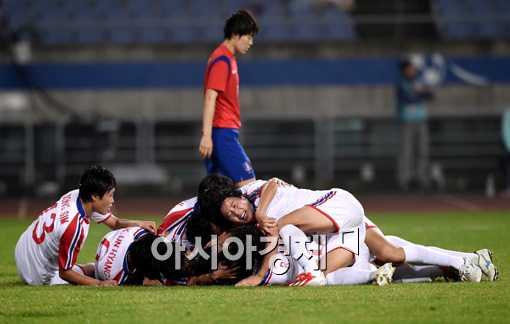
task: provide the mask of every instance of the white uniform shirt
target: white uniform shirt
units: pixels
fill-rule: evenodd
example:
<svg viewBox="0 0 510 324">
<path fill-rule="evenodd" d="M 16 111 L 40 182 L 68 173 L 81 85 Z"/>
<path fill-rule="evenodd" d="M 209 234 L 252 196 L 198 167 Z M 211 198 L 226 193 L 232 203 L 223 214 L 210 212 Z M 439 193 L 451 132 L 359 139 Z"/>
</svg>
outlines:
<svg viewBox="0 0 510 324">
<path fill-rule="evenodd" d="M 89 217 L 85 213 L 79 197 L 79 189 L 68 192 L 63 196 L 52 206 L 43 211 L 21 236 L 16 246 L 15 255 L 18 270 L 23 281 L 28 284 L 35 285 L 50 284 L 52 278 L 58 274 L 59 268 L 65 270 L 72 268 L 87 237 L 91 218 L 97 223 L 105 222 L 112 214 L 102 215 L 94 212 Z"/>
<path fill-rule="evenodd" d="M 96 278 L 100 280 L 115 280 L 118 284 L 122 284 L 127 278 L 129 272 L 127 266 L 127 261 L 126 256 L 132 243 L 149 232 L 139 227 L 129 227 L 110 232 L 104 236 L 99 245 L 96 253 L 95 272 Z"/>
<path fill-rule="evenodd" d="M 165 240 L 172 242 L 178 242 L 182 244 L 187 248 L 191 248 L 191 244 L 188 240 L 186 236 L 186 230 L 189 218 L 191 216 L 195 206 L 197 203 L 197 197 L 194 197 L 181 202 L 172 208 L 164 219 L 162 223 L 157 230 L 157 234 L 161 235 L 166 232 L 167 234 Z"/>
</svg>

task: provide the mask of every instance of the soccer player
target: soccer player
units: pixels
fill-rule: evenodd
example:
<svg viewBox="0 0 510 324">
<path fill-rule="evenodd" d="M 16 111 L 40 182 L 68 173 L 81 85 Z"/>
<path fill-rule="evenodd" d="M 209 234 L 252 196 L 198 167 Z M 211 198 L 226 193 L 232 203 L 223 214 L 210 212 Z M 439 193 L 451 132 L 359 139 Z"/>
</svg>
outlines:
<svg viewBox="0 0 510 324">
<path fill-rule="evenodd" d="M 364 213 L 363 208 L 354 196 L 348 192 L 337 188 L 323 191 L 316 191 L 291 187 L 282 187 L 273 182 L 267 182 L 258 180 L 242 188 L 247 198 L 240 191 L 222 192 L 208 192 L 199 196 L 199 202 L 201 209 L 211 212 L 211 216 L 218 224 L 222 220 L 235 224 L 241 224 L 256 222 L 265 233 L 274 235 L 272 228 L 278 226 L 281 235 L 286 225 L 294 225 L 305 233 L 341 234 L 330 238 L 328 244 L 336 247 L 326 255 L 329 272 L 346 267 L 354 263 L 356 254 L 364 243 L 365 231 L 363 220 Z M 245 281 L 246 285 L 258 285 L 267 271 L 269 259 L 266 258 L 258 273 Z M 310 281 L 310 285 L 326 285 L 326 279 L 321 271 L 313 270 L 309 268 L 304 268 L 316 278 Z"/>
<path fill-rule="evenodd" d="M 238 139 L 241 126 L 239 96 L 239 73 L 235 57 L 237 53 L 245 54 L 253 44 L 253 37 L 258 33 L 259 29 L 257 22 L 250 12 L 242 10 L 233 14 L 226 22 L 224 28 L 224 41 L 212 54 L 208 61 L 205 75 L 204 90 L 204 101 L 202 131 L 202 135 L 199 147 L 200 157 L 205 160 L 206 169 L 208 174 L 219 172 L 229 177 L 240 187 L 255 180 L 255 175 L 251 162 L 240 143 Z"/>
<path fill-rule="evenodd" d="M 295 225 L 306 233 L 318 232 L 323 233 L 354 232 L 359 235 L 349 235 L 339 247 L 332 253 L 327 254 L 328 265 L 331 271 L 346 267 L 353 263 L 354 253 L 365 241 L 365 225 L 361 226 L 357 221 L 363 222 L 364 214 L 363 209 L 357 200 L 347 192 L 340 189 L 332 189 L 328 191 L 312 191 L 293 187 L 283 188 L 258 180 L 247 186 L 243 187 L 244 197 L 239 192 L 210 194 L 199 198 L 201 208 L 219 211 L 212 216 L 216 218 L 223 218 L 234 223 L 258 222 L 262 229 L 266 231 L 277 224 L 280 229 L 280 236 L 286 225 Z M 411 262 L 453 267 L 459 271 L 461 279 L 477 282 L 481 280 L 481 271 L 470 259 L 459 255 L 453 256 L 412 244 L 400 249 L 400 251 L 408 250 L 407 257 L 398 259 L 383 259 L 384 262 Z M 256 284 L 265 273 L 258 272 L 258 277 L 249 278 L 251 284 Z M 304 268 L 320 281 L 322 273 Z M 380 246 L 374 245 L 367 246 L 377 252 Z M 267 215 L 274 217 L 270 219 Z"/>
<path fill-rule="evenodd" d="M 111 213 L 110 209 L 114 202 L 113 196 L 115 191 L 116 181 L 111 172 L 100 166 L 95 165 L 86 169 L 80 177 L 79 189 L 71 191 L 62 196 L 56 203 L 43 211 L 21 236 L 15 248 L 15 257 L 18 271 L 23 282 L 30 285 L 47 285 L 65 282 L 78 285 L 116 285 L 115 281 L 102 281 L 86 276 L 79 272 L 73 270 L 78 255 L 87 237 L 91 218 L 97 223 L 103 223 L 113 230 L 133 226 L 138 226 L 152 232 L 156 230 L 154 222 L 146 221 L 136 221 L 119 219 Z"/>
</svg>

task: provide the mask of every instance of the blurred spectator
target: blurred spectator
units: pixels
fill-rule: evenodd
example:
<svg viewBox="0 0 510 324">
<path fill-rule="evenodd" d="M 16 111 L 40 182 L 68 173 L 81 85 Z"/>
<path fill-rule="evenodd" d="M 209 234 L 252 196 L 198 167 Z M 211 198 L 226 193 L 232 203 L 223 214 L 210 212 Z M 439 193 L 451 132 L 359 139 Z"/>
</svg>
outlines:
<svg viewBox="0 0 510 324">
<path fill-rule="evenodd" d="M 431 92 L 417 82 L 418 76 L 418 69 L 408 60 L 403 60 L 399 65 L 400 75 L 398 80 L 396 92 L 397 110 L 397 116 L 401 127 L 400 150 L 398 160 L 398 179 L 400 187 L 402 191 L 408 191 L 413 180 L 418 180 L 422 190 L 425 191 L 430 191 L 429 158 L 429 135 L 427 122 L 428 116 L 427 108 L 422 101 L 433 98 Z"/>
<path fill-rule="evenodd" d="M 501 169 L 503 174 L 504 188 L 503 195 L 510 198 L 510 108 L 507 108 L 504 112 L 502 118 L 502 122 L 501 126 L 502 132 L 502 136 L 504 147 L 504 151 L 503 156 L 501 160 Z"/>
</svg>

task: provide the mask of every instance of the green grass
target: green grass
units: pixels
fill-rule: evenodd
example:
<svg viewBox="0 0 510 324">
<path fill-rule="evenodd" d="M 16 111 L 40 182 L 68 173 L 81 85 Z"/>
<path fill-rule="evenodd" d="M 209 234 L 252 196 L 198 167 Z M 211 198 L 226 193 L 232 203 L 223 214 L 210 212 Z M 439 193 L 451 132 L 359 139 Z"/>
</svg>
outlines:
<svg viewBox="0 0 510 324">
<path fill-rule="evenodd" d="M 74 286 L 42 287 L 24 286 L 19 279 L 13 257 L 14 247 L 19 236 L 29 224 L 29 220 L 13 220 L 0 219 L 0 323 L 25 321 L 50 322 L 60 321 L 115 322 L 138 322 L 142 321 L 165 322 L 337 322 L 381 321 L 418 322 L 507 322 L 510 317 L 510 284 L 509 280 L 510 254 L 507 250 L 510 224 L 510 214 L 493 212 L 489 213 L 399 214 L 370 215 L 371 219 L 387 234 L 397 235 L 417 243 L 467 251 L 489 246 L 495 253 L 495 261 L 500 270 L 500 280 L 496 282 L 468 283 L 449 283 L 443 282 L 408 284 L 395 284 L 385 287 L 370 286 L 280 287 L 235 288 L 231 287 L 79 287 Z M 107 231 L 105 226 L 92 224 L 86 244 L 79 257 L 79 262 L 89 262 L 93 260 L 98 241 Z"/>
</svg>

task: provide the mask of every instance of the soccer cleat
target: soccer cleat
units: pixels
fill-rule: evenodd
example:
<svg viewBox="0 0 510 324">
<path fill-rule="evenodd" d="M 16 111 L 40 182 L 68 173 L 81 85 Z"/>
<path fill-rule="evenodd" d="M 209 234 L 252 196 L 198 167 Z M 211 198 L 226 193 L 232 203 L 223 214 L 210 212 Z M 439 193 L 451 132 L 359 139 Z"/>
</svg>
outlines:
<svg viewBox="0 0 510 324">
<path fill-rule="evenodd" d="M 470 260 L 467 258 L 463 258 L 464 262 L 460 267 L 458 270 L 459 270 L 459 274 L 461 281 L 463 281 L 480 282 L 482 277 L 482 270 Z"/>
<path fill-rule="evenodd" d="M 498 270 L 494 265 L 492 261 L 493 252 L 491 250 L 487 249 L 483 249 L 473 252 L 478 255 L 477 265 L 480 268 L 484 275 L 486 275 L 490 281 L 494 281 L 498 279 Z"/>
<path fill-rule="evenodd" d="M 385 286 L 390 284 L 393 280 L 393 275 L 395 271 L 395 267 L 392 266 L 392 263 L 386 263 L 374 271 L 374 276 L 373 283 L 378 285 L 379 286 Z"/>
<path fill-rule="evenodd" d="M 292 282 L 288 283 L 288 286 L 323 286 L 327 283 L 326 279 L 324 275 L 321 271 L 318 271 L 313 273 L 309 272 L 302 273 L 297 275 L 295 279 Z"/>
</svg>

